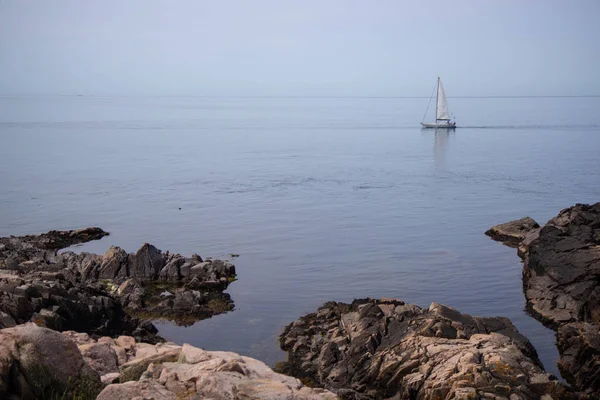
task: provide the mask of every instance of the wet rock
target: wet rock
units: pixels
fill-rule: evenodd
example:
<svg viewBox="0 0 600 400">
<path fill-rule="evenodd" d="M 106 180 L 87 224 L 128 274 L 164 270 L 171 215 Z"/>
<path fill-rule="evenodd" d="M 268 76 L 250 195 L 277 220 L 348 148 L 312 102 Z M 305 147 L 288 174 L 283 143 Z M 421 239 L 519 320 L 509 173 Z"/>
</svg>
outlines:
<svg viewBox="0 0 600 400">
<path fill-rule="evenodd" d="M 525 217 L 521 219 L 496 225 L 489 229 L 485 234 L 496 240 L 513 247 L 517 247 L 526 237 L 528 235 L 532 234 L 535 230 L 539 230 L 539 225 L 536 221 L 529 217 Z"/>
<path fill-rule="evenodd" d="M 508 398 L 537 399 L 546 394 L 563 399 L 575 398 L 574 394 L 544 371 L 531 344 L 516 329 L 508 319 L 473 317 L 434 302 L 427 310 L 394 299 L 363 299 L 349 304 L 329 302 L 324 305 L 315 313 L 307 315 L 287 326 L 280 338 L 281 347 L 288 352 L 288 361 L 280 366 L 280 372 L 288 373 L 314 385 L 336 391 L 345 398 L 370 399 L 396 398 L 403 399 L 495 398 Z"/>
<path fill-rule="evenodd" d="M 526 235 L 519 244 L 519 253 L 524 260 L 523 283 L 528 309 L 535 317 L 557 331 L 557 343 L 560 354 L 559 369 L 568 382 L 578 390 L 600 395 L 600 306 L 600 202 L 593 205 L 578 204 L 563 210 L 533 235 Z"/>
</svg>

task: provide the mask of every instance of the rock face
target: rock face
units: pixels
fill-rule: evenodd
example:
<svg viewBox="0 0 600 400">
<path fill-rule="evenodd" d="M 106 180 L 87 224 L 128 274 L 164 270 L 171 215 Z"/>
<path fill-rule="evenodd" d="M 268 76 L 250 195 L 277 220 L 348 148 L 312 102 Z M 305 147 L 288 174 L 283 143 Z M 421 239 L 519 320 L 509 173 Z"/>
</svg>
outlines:
<svg viewBox="0 0 600 400">
<path fill-rule="evenodd" d="M 568 399 L 576 397 L 551 375 L 544 372 L 533 347 L 506 318 L 485 318 L 473 317 L 436 303 L 425 309 L 393 299 L 363 299 L 349 304 L 332 302 L 324 304 L 317 312 L 305 316 L 287 326 L 280 337 L 281 348 L 288 352 L 288 361 L 280 366 L 280 371 L 337 392 L 340 397 L 348 399 L 475 399 L 538 399 L 545 395 L 555 399 Z"/>
<path fill-rule="evenodd" d="M 19 399 L 62 398 L 67 393 L 76 395 L 82 398 L 93 398 L 101 389 L 101 383 L 98 373 L 91 368 L 84 360 L 75 343 L 63 334 L 30 323 L 19 326 L 0 330 L 0 399 Z"/>
<path fill-rule="evenodd" d="M 235 267 L 228 262 L 217 260 L 204 261 L 197 254 L 189 258 L 161 251 L 149 244 L 144 244 L 136 254 L 129 254 L 117 247 L 112 247 L 102 256 L 86 253 L 56 252 L 63 247 L 107 236 L 99 227 L 74 231 L 52 231 L 42 235 L 0 238 L 0 327 L 9 327 L 31 321 L 39 325 L 60 331 L 71 330 L 90 333 L 95 336 L 131 335 L 140 341 L 156 342 L 161 340 L 154 326 L 148 320 L 161 318 L 173 320 L 181 324 L 190 324 L 200 319 L 234 309 L 231 297 L 223 291 L 235 277 Z"/>
<path fill-rule="evenodd" d="M 519 254 L 524 260 L 523 282 L 528 308 L 534 316 L 557 331 L 557 344 L 561 357 L 558 365 L 562 375 L 575 389 L 600 395 L 600 202 L 593 205 L 578 204 L 563 210 L 540 229 L 535 229 L 523 235 L 523 239 L 519 244 Z"/>
</svg>

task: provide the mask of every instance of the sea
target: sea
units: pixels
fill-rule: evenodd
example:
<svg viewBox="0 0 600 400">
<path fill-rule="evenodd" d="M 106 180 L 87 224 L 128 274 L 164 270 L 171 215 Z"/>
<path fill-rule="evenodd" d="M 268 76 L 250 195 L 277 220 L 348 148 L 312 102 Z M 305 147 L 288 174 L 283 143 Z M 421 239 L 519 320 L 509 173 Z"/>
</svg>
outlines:
<svg viewBox="0 0 600 400">
<path fill-rule="evenodd" d="M 134 253 L 145 241 L 170 252 L 233 259 L 239 277 L 228 289 L 236 310 L 184 327 L 163 321 L 156 324 L 164 338 L 212 350 L 226 350 L 257 358 L 271 365 L 286 358 L 277 341 L 284 326 L 328 301 L 348 302 L 364 297 L 394 297 L 426 308 L 435 301 L 476 316 L 506 316 L 531 340 L 547 370 L 558 375 L 554 333 L 526 313 L 521 276 L 523 267 L 515 251 L 483 235 L 493 225 L 528 216 L 542 224 L 570 205 L 600 201 L 600 97 L 517 97 L 447 98 L 459 126 L 455 131 L 421 129 L 419 124 L 430 99 L 401 97 L 213 97 L 158 96 L 0 96 L 0 236 L 32 234 L 53 230 L 98 226 L 110 232 L 110 236 L 71 250 L 104 253 L 112 244 Z"/>
</svg>

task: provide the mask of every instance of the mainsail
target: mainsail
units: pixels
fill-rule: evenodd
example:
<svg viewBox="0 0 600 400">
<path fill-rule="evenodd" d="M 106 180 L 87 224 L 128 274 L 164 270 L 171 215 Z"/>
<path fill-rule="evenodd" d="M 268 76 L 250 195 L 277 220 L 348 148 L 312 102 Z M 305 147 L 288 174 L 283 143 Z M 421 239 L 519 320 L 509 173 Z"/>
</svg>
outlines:
<svg viewBox="0 0 600 400">
<path fill-rule="evenodd" d="M 437 97 L 436 120 L 450 120 L 450 114 L 446 98 L 442 84 L 441 80 L 438 77 Z"/>
</svg>

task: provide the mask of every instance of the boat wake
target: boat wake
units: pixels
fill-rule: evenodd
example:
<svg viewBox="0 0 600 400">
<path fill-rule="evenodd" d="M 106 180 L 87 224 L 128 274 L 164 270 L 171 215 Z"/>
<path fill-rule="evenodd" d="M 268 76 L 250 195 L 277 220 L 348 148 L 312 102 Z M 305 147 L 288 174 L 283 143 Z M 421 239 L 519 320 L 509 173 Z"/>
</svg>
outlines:
<svg viewBox="0 0 600 400">
<path fill-rule="evenodd" d="M 467 126 L 460 125 L 456 128 L 465 129 L 521 129 L 530 129 L 534 130 L 543 129 L 559 130 L 566 129 L 600 129 L 600 125 L 596 124 L 565 124 L 561 125 L 471 125 L 473 126 L 465 125 Z"/>
</svg>

